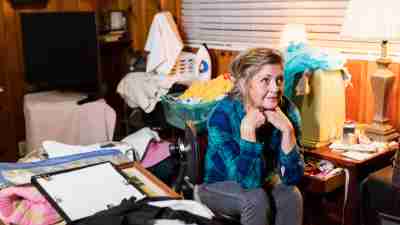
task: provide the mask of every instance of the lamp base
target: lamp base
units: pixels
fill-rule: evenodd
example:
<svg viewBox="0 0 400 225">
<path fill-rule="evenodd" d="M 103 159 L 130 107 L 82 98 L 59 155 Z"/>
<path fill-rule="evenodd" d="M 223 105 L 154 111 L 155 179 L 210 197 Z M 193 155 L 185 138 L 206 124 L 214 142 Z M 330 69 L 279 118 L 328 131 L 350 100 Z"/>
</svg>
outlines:
<svg viewBox="0 0 400 225">
<path fill-rule="evenodd" d="M 399 137 L 400 135 L 396 131 L 390 124 L 386 123 L 381 123 L 373 122 L 372 124 L 367 126 L 365 132 L 365 133 L 368 137 L 374 141 L 383 142 L 388 142 L 393 140 Z"/>
</svg>

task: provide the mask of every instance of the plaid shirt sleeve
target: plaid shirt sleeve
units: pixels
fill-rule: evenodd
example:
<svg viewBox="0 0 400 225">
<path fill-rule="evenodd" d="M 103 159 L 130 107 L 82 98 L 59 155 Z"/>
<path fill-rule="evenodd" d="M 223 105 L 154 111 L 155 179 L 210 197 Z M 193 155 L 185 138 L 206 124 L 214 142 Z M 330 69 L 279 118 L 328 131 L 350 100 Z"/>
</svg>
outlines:
<svg viewBox="0 0 400 225">
<path fill-rule="evenodd" d="M 255 188 L 261 186 L 263 164 L 261 155 L 263 150 L 263 144 L 250 142 L 240 138 L 240 124 L 241 120 L 236 117 L 234 112 L 230 110 L 229 105 L 222 105 L 221 107 L 217 107 L 211 115 L 208 122 L 208 145 L 205 163 L 205 176 L 204 181 L 207 183 L 230 180 L 238 182 L 244 188 Z"/>
<path fill-rule="evenodd" d="M 281 145 L 279 145 L 279 154 L 280 174 L 282 182 L 288 185 L 293 185 L 298 183 L 303 175 L 304 171 L 304 160 L 302 155 L 300 152 L 300 148 L 299 144 L 301 139 L 301 119 L 299 111 L 296 107 L 292 102 L 288 101 L 289 104 L 287 112 L 287 115 L 293 126 L 295 131 L 296 137 L 296 144 L 292 150 L 289 154 L 285 154 L 281 148 Z"/>
</svg>

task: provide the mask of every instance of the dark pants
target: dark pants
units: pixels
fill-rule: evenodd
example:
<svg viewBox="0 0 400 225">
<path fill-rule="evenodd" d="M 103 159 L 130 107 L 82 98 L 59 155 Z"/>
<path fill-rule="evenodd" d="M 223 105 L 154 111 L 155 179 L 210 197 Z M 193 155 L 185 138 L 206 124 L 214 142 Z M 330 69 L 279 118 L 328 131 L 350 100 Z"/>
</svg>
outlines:
<svg viewBox="0 0 400 225">
<path fill-rule="evenodd" d="M 239 216 L 241 225 L 267 225 L 271 224 L 280 225 L 301 225 L 303 216 L 303 200 L 300 191 L 294 186 L 287 186 L 283 184 L 277 184 L 270 190 L 265 191 L 264 189 L 260 188 L 247 190 L 242 188 L 238 183 L 231 181 L 227 181 L 210 184 L 203 184 L 198 187 L 197 193 L 201 202 L 208 206 L 212 210 L 215 212 L 231 216 Z"/>
</svg>

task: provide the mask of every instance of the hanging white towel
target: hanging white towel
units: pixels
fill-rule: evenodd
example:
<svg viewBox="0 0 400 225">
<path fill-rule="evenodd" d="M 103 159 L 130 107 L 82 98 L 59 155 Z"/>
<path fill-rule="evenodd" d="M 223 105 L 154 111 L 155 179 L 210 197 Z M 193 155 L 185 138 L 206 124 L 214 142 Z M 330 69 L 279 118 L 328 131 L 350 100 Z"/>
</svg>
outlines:
<svg viewBox="0 0 400 225">
<path fill-rule="evenodd" d="M 145 46 L 145 50 L 150 52 L 147 62 L 146 71 L 148 72 L 155 71 L 159 74 L 165 75 L 169 73 L 175 64 L 178 57 L 183 48 L 183 43 L 178 31 L 178 29 L 170 12 L 162 12 L 156 14 L 152 22 L 147 40 Z"/>
</svg>

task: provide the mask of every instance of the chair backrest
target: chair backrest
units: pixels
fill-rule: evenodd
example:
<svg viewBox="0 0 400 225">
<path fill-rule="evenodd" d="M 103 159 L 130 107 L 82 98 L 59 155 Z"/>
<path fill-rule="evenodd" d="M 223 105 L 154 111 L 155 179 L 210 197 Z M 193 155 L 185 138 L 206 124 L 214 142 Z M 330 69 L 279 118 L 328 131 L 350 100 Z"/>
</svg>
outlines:
<svg viewBox="0 0 400 225">
<path fill-rule="evenodd" d="M 190 151 L 187 152 L 186 156 L 186 160 L 188 164 L 186 175 L 187 175 L 187 179 L 193 184 L 200 184 L 202 181 L 202 177 L 201 177 L 203 165 L 202 155 L 198 139 L 197 131 L 194 125 L 191 121 L 186 122 L 185 133 L 185 141 L 187 146 L 190 146 Z"/>
<path fill-rule="evenodd" d="M 184 134 L 184 138 L 178 141 L 177 145 L 179 157 L 179 168 L 178 175 L 176 179 L 174 187 L 175 191 L 180 192 L 182 191 L 186 199 L 187 198 L 192 198 L 192 194 L 194 185 L 202 183 L 202 177 L 203 159 L 202 155 L 198 141 L 197 131 L 194 125 L 191 121 L 187 121 L 185 125 Z"/>
<path fill-rule="evenodd" d="M 181 161 L 181 167 L 180 172 L 184 169 L 183 181 L 181 185 L 182 190 L 185 198 L 194 199 L 193 192 L 194 186 L 202 183 L 203 179 L 204 157 L 207 140 L 206 133 L 202 134 L 198 134 L 194 123 L 187 121 L 185 127 L 184 133 L 185 139 L 184 143 L 185 147 L 185 155 L 183 159 L 183 165 Z M 223 224 L 240 225 L 240 218 L 235 218 L 231 216 L 225 215 L 218 212 L 214 212 L 216 216 L 216 220 Z M 184 190 L 188 190 L 186 194 Z"/>
</svg>

